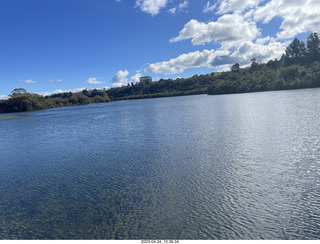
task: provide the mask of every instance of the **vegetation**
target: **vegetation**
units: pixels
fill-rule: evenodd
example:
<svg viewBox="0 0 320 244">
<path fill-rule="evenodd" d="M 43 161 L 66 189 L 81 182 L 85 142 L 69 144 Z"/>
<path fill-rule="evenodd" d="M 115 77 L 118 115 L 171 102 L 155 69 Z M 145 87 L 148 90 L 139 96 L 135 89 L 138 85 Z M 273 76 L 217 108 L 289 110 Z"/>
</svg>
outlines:
<svg viewBox="0 0 320 244">
<path fill-rule="evenodd" d="M 233 65 L 230 72 L 224 72 L 217 77 L 207 91 L 209 95 L 265 91 L 309 88 L 320 87 L 320 39 L 318 33 L 312 33 L 307 40 L 307 46 L 301 41 L 296 38 L 286 49 L 280 60 L 271 60 L 266 64 L 258 64 L 255 58 L 252 61 L 250 68 L 240 69 L 238 64 Z"/>
<path fill-rule="evenodd" d="M 296 38 L 286 49 L 280 60 L 271 60 L 265 64 L 259 64 L 254 57 L 251 61 L 251 66 L 246 68 L 241 68 L 239 63 L 234 64 L 229 72 L 219 72 L 187 78 L 167 79 L 162 79 L 156 82 L 152 82 L 152 78 L 148 76 L 140 78 L 140 82 L 136 84 L 130 83 L 126 86 L 104 90 L 84 90 L 79 93 L 75 93 L 67 92 L 44 97 L 38 94 L 28 94 L 24 88 L 16 88 L 10 95 L 9 99 L 0 101 L 0 112 L 13 112 L 30 111 L 49 108 L 65 106 L 107 102 L 117 100 L 160 97 L 203 94 L 210 94 L 210 95 L 278 90 L 320 87 L 320 36 L 316 33 L 312 33 L 308 38 L 306 44 Z"/>
<path fill-rule="evenodd" d="M 135 99 L 140 98 L 147 98 L 162 97 L 175 96 L 188 95 L 201 94 L 205 94 L 209 85 L 211 85 L 214 78 L 217 74 L 211 73 L 213 74 L 201 75 L 194 75 L 193 77 L 185 79 L 181 78 L 178 78 L 174 80 L 170 79 L 162 79 L 156 82 L 152 82 L 149 78 L 149 82 L 144 82 L 145 78 L 141 76 L 140 82 L 136 84 L 131 83 L 126 86 L 115 88 L 108 90 L 108 94 L 111 100 Z"/>
<path fill-rule="evenodd" d="M 224 73 L 218 77 L 208 89 L 208 94 L 214 95 L 219 94 L 241 93 L 250 92 L 296 89 L 320 87 L 320 62 L 316 61 L 307 65 L 294 64 L 287 66 L 283 65 L 282 60 L 278 62 L 274 61 L 259 65 L 255 68 L 242 69 L 235 73 L 229 72 Z"/>
<path fill-rule="evenodd" d="M 80 93 L 73 93 L 71 92 L 55 94 L 50 96 L 45 97 L 38 94 L 33 94 L 29 93 L 23 88 L 15 88 L 11 93 L 9 99 L 0 101 L 0 113 L 19 112 L 31 111 L 64 106 L 81 105 L 93 103 L 109 102 L 110 100 L 105 90 L 99 90 L 95 89 L 91 91 L 84 90 Z"/>
</svg>

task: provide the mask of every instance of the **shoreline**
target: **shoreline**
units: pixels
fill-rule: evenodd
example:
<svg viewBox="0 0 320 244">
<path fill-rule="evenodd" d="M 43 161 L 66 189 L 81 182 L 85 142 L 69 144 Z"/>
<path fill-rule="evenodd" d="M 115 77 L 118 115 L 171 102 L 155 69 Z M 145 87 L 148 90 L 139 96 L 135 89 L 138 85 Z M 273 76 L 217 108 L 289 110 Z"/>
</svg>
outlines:
<svg viewBox="0 0 320 244">
<path fill-rule="evenodd" d="M 245 94 L 262 93 L 271 92 L 292 91 L 302 90 L 313 89 L 320 89 L 320 87 L 311 87 L 307 88 L 303 88 L 283 89 L 272 90 L 256 91 L 243 92 L 229 93 L 212 94 L 204 93 L 190 94 L 178 95 L 158 96 L 151 97 L 147 94 L 138 97 L 132 97 L 121 99 L 117 99 L 110 101 L 113 102 L 125 101 L 132 100 L 141 100 L 152 99 L 161 98 L 174 97 L 191 96 L 202 95 L 215 96 L 230 95 Z M 0 120 L 3 120 L 16 118 L 28 116 L 28 115 L 17 114 L 17 115 L 0 116 Z M 81 104 L 77 105 L 73 105 L 61 106 L 60 108 L 63 107 L 70 107 L 87 105 L 89 104 Z M 46 108 L 46 109 L 27 111 L 27 112 L 31 112 L 44 110 L 53 109 L 51 108 Z M 26 110 L 22 112 L 11 112 L 14 113 L 26 113 Z M 9 113 L 5 112 L 7 113 L 0 113 L 0 115 L 3 114 L 10 114 L 10 111 Z M 60 107 L 52 107 L 54 108 L 58 108 Z M 96 103 L 92 103 L 90 104 L 94 104 Z"/>
</svg>

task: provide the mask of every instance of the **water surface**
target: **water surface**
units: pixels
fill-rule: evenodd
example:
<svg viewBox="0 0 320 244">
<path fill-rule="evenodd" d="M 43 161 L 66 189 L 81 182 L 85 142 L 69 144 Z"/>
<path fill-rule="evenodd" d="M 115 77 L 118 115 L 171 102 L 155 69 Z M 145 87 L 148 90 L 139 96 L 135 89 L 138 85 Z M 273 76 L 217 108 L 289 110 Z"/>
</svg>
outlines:
<svg viewBox="0 0 320 244">
<path fill-rule="evenodd" d="M 115 102 L 74 107 L 66 107 L 34 112 L 29 116 L 0 121 L 0 239 L 320 239 L 320 89 L 303 90 L 215 96 L 204 95 Z"/>
</svg>

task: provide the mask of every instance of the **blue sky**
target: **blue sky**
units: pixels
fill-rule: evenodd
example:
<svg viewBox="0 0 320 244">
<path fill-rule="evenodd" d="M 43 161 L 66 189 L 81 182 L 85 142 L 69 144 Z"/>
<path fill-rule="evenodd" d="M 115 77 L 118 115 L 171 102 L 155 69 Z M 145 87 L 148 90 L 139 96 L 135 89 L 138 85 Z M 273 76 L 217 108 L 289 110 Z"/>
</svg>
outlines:
<svg viewBox="0 0 320 244">
<path fill-rule="evenodd" d="M 0 0 L 0 98 L 5 98 L 14 88 L 23 87 L 29 92 L 36 92 L 44 95 L 64 91 L 79 91 L 85 88 L 90 89 L 125 85 L 129 82 L 137 82 L 140 76 L 150 75 L 155 80 L 163 78 L 189 77 L 195 74 L 204 74 L 222 70 L 228 70 L 230 66 L 237 62 L 244 66 L 249 64 L 252 57 L 264 62 L 281 56 L 288 44 L 296 37 L 304 41 L 311 32 L 320 32 L 320 7 L 319 0 L 163 0 Z"/>
</svg>

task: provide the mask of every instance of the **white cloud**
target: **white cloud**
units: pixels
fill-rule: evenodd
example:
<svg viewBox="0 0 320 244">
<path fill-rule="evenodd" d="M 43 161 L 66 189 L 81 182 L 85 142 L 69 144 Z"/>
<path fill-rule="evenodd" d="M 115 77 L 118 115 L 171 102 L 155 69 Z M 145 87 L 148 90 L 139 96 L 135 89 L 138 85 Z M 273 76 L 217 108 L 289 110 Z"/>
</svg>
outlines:
<svg viewBox="0 0 320 244">
<path fill-rule="evenodd" d="M 62 79 L 55 79 L 57 80 L 51 79 L 52 80 L 47 81 L 51 83 L 54 82 L 58 82 L 58 83 L 62 82 Z"/>
<path fill-rule="evenodd" d="M 96 77 L 92 78 L 93 77 L 90 78 L 86 81 L 84 82 L 87 84 L 92 84 L 90 85 L 94 84 L 92 85 L 101 84 L 105 82 L 106 81 L 102 80 L 98 80 Z"/>
<path fill-rule="evenodd" d="M 0 95 L 0 100 L 4 100 L 9 98 L 8 97 L 7 95 Z"/>
<path fill-rule="evenodd" d="M 219 50 L 210 50 L 198 51 L 180 55 L 176 58 L 166 61 L 150 64 L 145 70 L 145 72 L 169 74 L 182 73 L 186 69 L 200 67 L 222 67 L 224 68 L 238 62 L 243 65 L 249 64 L 252 58 L 266 62 L 271 59 L 279 58 L 284 51 L 288 43 L 284 43 L 278 42 L 271 38 L 266 38 L 264 39 L 259 39 L 255 42 L 247 41 L 236 43 L 224 43 Z"/>
<path fill-rule="evenodd" d="M 320 32 L 320 7 L 319 0 L 242 0 L 222 0 L 218 1 L 208 1 L 206 6 L 204 8 L 203 12 L 217 11 L 215 12 L 223 17 L 228 13 L 232 13 L 233 16 L 236 12 L 239 16 L 243 11 L 243 17 L 246 22 L 261 22 L 268 25 L 272 19 L 277 18 L 281 19 L 281 23 L 280 28 L 276 35 L 279 40 L 289 39 L 301 33 L 316 32 Z M 236 26 L 239 22 L 235 22 Z"/>
<path fill-rule="evenodd" d="M 277 33 L 278 39 L 288 39 L 293 37 L 300 33 L 315 32 L 320 32 L 320 5 L 319 0 L 271 0 L 266 4 L 257 8 L 253 11 L 249 12 L 253 17 L 255 21 L 261 21 L 266 24 L 270 22 L 274 17 L 280 17 L 282 21 L 280 28 L 282 30 Z"/>
<path fill-rule="evenodd" d="M 272 59 L 279 58 L 280 58 L 282 54 L 283 54 L 288 43 L 283 43 L 275 41 L 272 40 L 265 44 L 261 43 L 267 41 L 258 39 L 256 42 L 249 42 L 251 41 L 244 42 L 240 44 L 235 47 L 226 47 L 222 46 L 222 48 L 228 48 L 231 52 L 230 58 L 237 60 L 238 63 L 244 64 L 248 64 L 252 58 L 255 58 L 263 62 L 266 62 Z"/>
<path fill-rule="evenodd" d="M 175 7 L 168 10 L 168 11 L 171 15 L 175 15 L 177 10 L 177 7 Z"/>
<path fill-rule="evenodd" d="M 135 75 L 131 77 L 130 82 L 135 83 L 139 82 L 140 81 L 140 77 L 143 75 L 140 73 L 139 73 L 135 74 Z"/>
<path fill-rule="evenodd" d="M 126 69 L 125 71 L 119 70 L 115 76 L 113 77 L 111 82 L 112 82 L 114 87 L 120 87 L 127 84 L 128 80 L 127 75 L 128 77 L 129 73 Z"/>
<path fill-rule="evenodd" d="M 219 14 L 223 14 L 232 12 L 237 11 L 243 11 L 246 9 L 258 6 L 258 4 L 264 1 L 265 0 L 221 0 L 217 12 Z"/>
<path fill-rule="evenodd" d="M 177 37 L 170 39 L 170 42 L 177 42 L 182 40 L 191 39 L 192 45 L 199 45 L 212 42 L 220 43 L 223 42 L 239 42 L 248 41 L 252 40 L 256 38 L 260 35 L 260 31 L 257 27 L 255 22 L 245 20 L 241 14 L 237 13 L 227 14 L 222 16 L 215 22 L 204 23 L 193 19 L 189 21 L 179 33 Z"/>
<path fill-rule="evenodd" d="M 71 92 L 74 93 L 82 92 L 83 90 L 87 90 L 89 91 L 95 89 L 106 89 L 106 90 L 110 88 L 106 86 L 107 87 L 97 88 L 91 88 L 89 89 L 85 87 L 80 88 L 70 89 L 65 90 L 59 89 L 49 92 L 45 91 L 47 92 L 34 92 L 36 93 L 43 96 L 49 96 L 54 94 L 65 93 Z"/>
<path fill-rule="evenodd" d="M 160 10 L 165 7 L 168 1 L 169 0 L 136 0 L 135 7 L 139 7 L 141 11 L 145 12 L 151 15 L 151 16 L 155 16 L 155 15 L 159 14 Z"/>
<path fill-rule="evenodd" d="M 204 66 L 211 66 L 211 64 L 217 55 L 226 55 L 230 54 L 226 51 L 216 51 L 216 53 L 213 49 L 211 50 L 205 50 L 201 52 L 197 51 L 195 52 L 191 52 L 187 54 L 183 54 L 176 58 L 167 61 L 151 64 L 145 69 L 145 72 L 156 73 L 163 73 L 167 74 L 182 73 L 185 69 L 190 68 L 192 68 Z"/>
<path fill-rule="evenodd" d="M 188 7 L 189 3 L 187 0 L 184 0 L 183 2 L 179 4 L 179 8 L 181 9 L 186 8 Z"/>
<path fill-rule="evenodd" d="M 37 82 L 31 79 L 27 79 L 29 80 L 20 80 L 20 82 L 27 84 L 36 84 Z"/>
<path fill-rule="evenodd" d="M 169 13 L 173 15 L 174 15 L 178 12 L 180 12 L 185 11 L 189 4 L 190 3 L 186 0 L 182 1 L 184 2 L 179 3 L 179 5 L 168 10 Z"/>
<path fill-rule="evenodd" d="M 50 92 L 35 92 L 38 94 L 44 96 L 49 96 L 54 94 L 63 93 L 70 92 L 75 93 L 80 92 L 88 88 L 83 87 L 81 88 L 77 88 L 73 89 L 65 90 L 58 89 Z"/>
<path fill-rule="evenodd" d="M 214 3 L 214 0 L 212 5 L 211 5 L 209 0 L 203 10 L 204 13 L 212 12 L 216 9 L 217 3 Z"/>
</svg>

